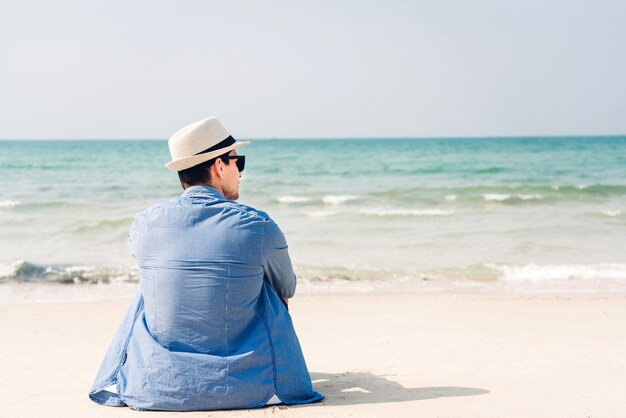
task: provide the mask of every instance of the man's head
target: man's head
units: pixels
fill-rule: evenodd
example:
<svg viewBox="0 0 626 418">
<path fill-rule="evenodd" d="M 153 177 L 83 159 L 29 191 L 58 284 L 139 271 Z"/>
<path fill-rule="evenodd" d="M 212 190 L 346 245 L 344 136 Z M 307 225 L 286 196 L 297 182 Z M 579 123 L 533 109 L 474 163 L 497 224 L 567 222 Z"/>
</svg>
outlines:
<svg viewBox="0 0 626 418">
<path fill-rule="evenodd" d="M 189 125 L 175 133 L 168 142 L 172 158 L 165 166 L 169 169 L 178 173 L 183 189 L 193 185 L 208 185 L 214 187 L 230 200 L 238 199 L 239 178 L 245 162 L 243 156 L 238 156 L 236 149 L 251 142 L 238 142 L 228 133 L 217 119 L 213 117 Z"/>
<path fill-rule="evenodd" d="M 184 189 L 196 185 L 207 185 L 216 189 L 222 193 L 227 200 L 236 200 L 239 196 L 239 180 L 245 165 L 245 156 L 238 155 L 236 149 L 229 152 L 218 157 L 184 170 L 178 172 L 179 179 Z"/>
</svg>

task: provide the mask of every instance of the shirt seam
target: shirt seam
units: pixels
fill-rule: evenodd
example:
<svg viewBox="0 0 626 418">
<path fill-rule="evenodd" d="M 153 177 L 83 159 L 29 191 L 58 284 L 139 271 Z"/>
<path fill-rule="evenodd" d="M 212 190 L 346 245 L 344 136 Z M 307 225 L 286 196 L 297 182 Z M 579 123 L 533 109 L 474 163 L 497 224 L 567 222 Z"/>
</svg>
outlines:
<svg viewBox="0 0 626 418">
<path fill-rule="evenodd" d="M 266 262 L 265 247 L 265 239 L 266 229 L 267 223 L 264 223 L 263 226 L 261 237 L 261 257 L 262 255 L 261 263 L 264 273 L 264 281 L 265 279 L 265 266 Z"/>
</svg>

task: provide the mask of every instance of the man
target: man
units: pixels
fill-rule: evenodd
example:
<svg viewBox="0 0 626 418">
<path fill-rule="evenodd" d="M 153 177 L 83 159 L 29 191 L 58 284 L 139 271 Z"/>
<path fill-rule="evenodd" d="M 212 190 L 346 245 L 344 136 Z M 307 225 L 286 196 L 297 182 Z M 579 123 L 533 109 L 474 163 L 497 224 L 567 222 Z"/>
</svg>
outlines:
<svg viewBox="0 0 626 418">
<path fill-rule="evenodd" d="M 301 404 L 316 401 L 324 397 L 312 389 L 310 377 L 287 308 L 287 299 L 294 295 L 296 283 L 284 236 L 278 227 L 267 214 L 237 203 L 240 177 L 245 165 L 245 157 L 237 154 L 237 148 L 250 144 L 234 140 L 216 118 L 208 118 L 185 127 L 171 137 L 169 143 L 172 160 L 165 167 L 178 173 L 184 193 L 179 197 L 153 207 L 137 215 L 129 235 L 130 246 L 139 266 L 140 288 L 107 353 L 89 395 L 94 402 L 111 406 L 129 406 L 134 409 L 186 411 L 261 407 L 269 403 Z"/>
</svg>

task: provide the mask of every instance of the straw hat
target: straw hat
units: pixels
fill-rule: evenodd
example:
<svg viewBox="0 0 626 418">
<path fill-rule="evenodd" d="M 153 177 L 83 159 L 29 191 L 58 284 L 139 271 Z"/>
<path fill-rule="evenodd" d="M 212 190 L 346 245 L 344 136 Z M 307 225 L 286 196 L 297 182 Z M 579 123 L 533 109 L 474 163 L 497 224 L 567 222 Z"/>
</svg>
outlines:
<svg viewBox="0 0 626 418">
<path fill-rule="evenodd" d="M 170 170 L 176 172 L 181 171 L 199 164 L 226 153 L 234 149 L 250 144 L 250 141 L 237 142 L 214 116 L 209 118 L 193 123 L 181 129 L 172 136 L 168 142 L 172 160 L 164 166 Z"/>
</svg>

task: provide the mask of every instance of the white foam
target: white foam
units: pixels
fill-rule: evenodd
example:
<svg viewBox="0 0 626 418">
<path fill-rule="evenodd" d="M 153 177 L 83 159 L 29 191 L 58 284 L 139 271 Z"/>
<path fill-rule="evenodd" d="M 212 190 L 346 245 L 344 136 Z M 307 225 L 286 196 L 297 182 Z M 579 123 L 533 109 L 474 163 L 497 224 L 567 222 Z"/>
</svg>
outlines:
<svg viewBox="0 0 626 418">
<path fill-rule="evenodd" d="M 323 197 L 323 199 L 322 199 L 324 203 L 329 204 L 337 205 L 353 200 L 358 199 L 358 196 L 352 195 L 328 195 Z"/>
<path fill-rule="evenodd" d="M 538 194 L 521 194 L 517 195 L 517 197 L 522 200 L 538 200 L 543 199 L 543 196 Z"/>
<path fill-rule="evenodd" d="M 276 198 L 280 203 L 303 203 L 308 201 L 312 199 L 306 197 L 300 196 L 280 196 Z"/>
<path fill-rule="evenodd" d="M 543 199 L 543 196 L 539 194 L 519 194 L 515 195 L 505 194 L 484 194 L 483 196 L 485 201 L 489 201 L 500 202 L 508 200 L 515 198 L 526 201 L 529 200 L 539 200 Z"/>
<path fill-rule="evenodd" d="M 620 210 L 605 210 L 600 212 L 603 214 L 612 217 L 618 216 L 622 214 L 622 211 Z"/>
<path fill-rule="evenodd" d="M 455 201 L 457 200 L 457 196 L 453 194 L 449 195 L 446 195 L 445 198 L 447 201 Z"/>
<path fill-rule="evenodd" d="M 306 212 L 306 214 L 312 217 L 326 217 L 334 215 L 338 213 L 340 213 L 336 211 L 314 211 L 310 212 Z"/>
<path fill-rule="evenodd" d="M 575 186 L 576 188 L 577 189 L 582 190 L 588 188 L 589 186 L 585 184 L 580 184 Z"/>
<path fill-rule="evenodd" d="M 487 201 L 503 201 L 507 200 L 511 198 L 511 195 L 507 194 L 484 194 L 483 196 L 486 202 Z"/>
<path fill-rule="evenodd" d="M 523 265 L 504 265 L 485 263 L 486 267 L 501 271 L 504 280 L 523 281 L 534 281 L 557 280 L 580 279 L 590 280 L 597 279 L 603 279 L 626 280 L 626 264 L 612 263 L 588 264 L 539 265 L 534 263 Z"/>
<path fill-rule="evenodd" d="M 455 212 L 451 210 L 435 209 L 362 209 L 358 212 L 365 215 L 386 216 L 448 216 L 454 214 Z"/>
<path fill-rule="evenodd" d="M 0 278 L 6 278 L 11 276 L 15 274 L 15 272 L 26 262 L 23 260 L 14 260 L 8 262 L 0 263 Z"/>
<path fill-rule="evenodd" d="M 77 283 L 116 283 L 135 282 L 138 280 L 135 269 L 121 268 L 98 268 L 94 266 L 80 265 L 71 265 L 67 266 L 59 265 L 41 265 L 20 259 L 11 261 L 0 263 L 0 281 L 22 282 L 62 283 L 66 284 L 70 282 Z"/>
<path fill-rule="evenodd" d="M 12 208 L 17 206 L 21 204 L 21 202 L 12 200 L 3 200 L 5 201 L 0 201 L 0 208 Z"/>
<path fill-rule="evenodd" d="M 553 190 L 559 190 L 560 186 L 558 185 L 554 185 L 550 186 Z"/>
<path fill-rule="evenodd" d="M 76 266 L 70 266 L 65 268 L 65 271 L 69 273 L 73 273 L 91 271 L 95 271 L 97 267 L 93 266 L 82 266 L 78 265 Z M 48 272 L 52 269 L 48 268 L 47 270 Z"/>
</svg>

